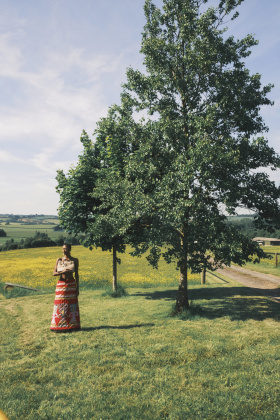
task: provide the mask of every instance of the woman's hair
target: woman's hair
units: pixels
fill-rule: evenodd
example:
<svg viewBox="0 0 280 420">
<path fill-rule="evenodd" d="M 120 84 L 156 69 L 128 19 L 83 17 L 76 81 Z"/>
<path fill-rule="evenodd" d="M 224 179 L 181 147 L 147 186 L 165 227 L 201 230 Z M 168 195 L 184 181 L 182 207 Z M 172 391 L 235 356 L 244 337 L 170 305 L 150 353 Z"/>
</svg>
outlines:
<svg viewBox="0 0 280 420">
<path fill-rule="evenodd" d="M 64 243 L 64 247 L 65 245 L 70 252 L 71 250 L 71 244 L 67 243 Z"/>
</svg>

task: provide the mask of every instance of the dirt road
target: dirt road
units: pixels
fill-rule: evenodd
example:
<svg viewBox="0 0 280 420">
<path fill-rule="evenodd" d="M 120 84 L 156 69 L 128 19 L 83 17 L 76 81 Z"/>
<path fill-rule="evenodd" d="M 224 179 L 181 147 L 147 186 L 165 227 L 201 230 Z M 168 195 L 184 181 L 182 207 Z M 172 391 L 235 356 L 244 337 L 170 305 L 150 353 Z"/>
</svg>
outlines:
<svg viewBox="0 0 280 420">
<path fill-rule="evenodd" d="M 261 295 L 269 297 L 276 301 L 280 303 L 280 277 L 268 274 L 260 273 L 246 269 L 242 267 L 234 266 L 230 267 L 224 267 L 223 269 L 219 269 L 216 273 L 222 274 L 246 286 L 251 288 L 258 289 Z"/>
</svg>

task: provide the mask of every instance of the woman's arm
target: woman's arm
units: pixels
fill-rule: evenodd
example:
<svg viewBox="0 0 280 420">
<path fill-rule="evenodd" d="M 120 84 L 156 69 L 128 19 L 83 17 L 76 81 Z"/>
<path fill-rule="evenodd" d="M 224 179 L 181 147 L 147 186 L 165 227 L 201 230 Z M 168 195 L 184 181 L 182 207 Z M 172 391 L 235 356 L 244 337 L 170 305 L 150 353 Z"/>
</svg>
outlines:
<svg viewBox="0 0 280 420">
<path fill-rule="evenodd" d="M 57 270 L 57 266 L 60 259 L 61 261 L 61 258 L 58 258 L 56 262 L 55 267 L 53 272 L 53 276 L 57 276 L 61 274 L 62 273 L 58 273 Z"/>
<path fill-rule="evenodd" d="M 75 259 L 75 275 L 76 287 L 76 291 L 78 297 L 79 294 L 79 260 L 77 259 Z"/>
</svg>

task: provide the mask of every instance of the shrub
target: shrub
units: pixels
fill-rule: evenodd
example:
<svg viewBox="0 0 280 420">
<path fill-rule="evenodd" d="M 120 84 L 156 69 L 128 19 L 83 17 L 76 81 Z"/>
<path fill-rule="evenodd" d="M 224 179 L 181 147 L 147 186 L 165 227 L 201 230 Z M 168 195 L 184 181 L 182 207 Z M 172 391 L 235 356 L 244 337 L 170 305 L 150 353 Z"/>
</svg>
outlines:
<svg viewBox="0 0 280 420">
<path fill-rule="evenodd" d="M 18 243 L 14 241 L 13 237 L 12 239 L 6 241 L 3 245 L 1 249 L 2 251 L 13 250 L 20 249 L 22 248 L 21 244 Z"/>
</svg>

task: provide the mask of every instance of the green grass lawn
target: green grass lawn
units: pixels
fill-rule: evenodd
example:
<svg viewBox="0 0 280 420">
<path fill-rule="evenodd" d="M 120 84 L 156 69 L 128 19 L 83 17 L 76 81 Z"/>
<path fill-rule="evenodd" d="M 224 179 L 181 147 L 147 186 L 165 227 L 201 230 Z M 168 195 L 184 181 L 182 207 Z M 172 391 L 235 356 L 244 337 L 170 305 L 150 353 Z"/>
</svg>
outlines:
<svg viewBox="0 0 280 420">
<path fill-rule="evenodd" d="M 279 303 L 257 295 L 255 291 L 224 278 L 225 282 L 212 276 L 206 286 L 192 284 L 190 292 L 193 310 L 183 319 L 168 316 L 177 294 L 176 287 L 130 288 L 128 297 L 116 299 L 106 297 L 101 290 L 82 290 L 79 300 L 82 329 L 78 332 L 67 334 L 56 334 L 49 331 L 54 295 L 50 294 L 7 299 L 0 297 L 1 382 L 0 407 L 11 420 L 22 419 L 112 419 L 116 420 L 147 419 L 243 419 L 258 419 L 275 420 L 280 418 L 280 359 L 279 346 L 280 342 Z"/>
</svg>

